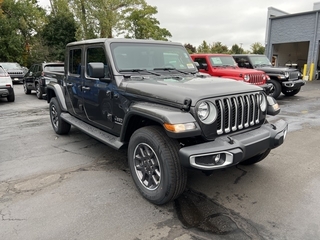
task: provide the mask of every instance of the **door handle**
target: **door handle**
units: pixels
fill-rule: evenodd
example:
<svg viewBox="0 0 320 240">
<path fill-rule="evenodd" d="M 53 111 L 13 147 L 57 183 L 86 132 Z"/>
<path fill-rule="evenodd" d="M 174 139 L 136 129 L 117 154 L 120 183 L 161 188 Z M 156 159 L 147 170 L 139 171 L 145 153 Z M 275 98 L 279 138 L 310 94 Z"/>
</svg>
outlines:
<svg viewBox="0 0 320 240">
<path fill-rule="evenodd" d="M 82 90 L 89 91 L 90 89 L 90 87 L 88 87 L 82 86 Z"/>
<path fill-rule="evenodd" d="M 73 83 L 68 83 L 66 84 L 68 87 L 72 87 L 73 85 Z"/>
</svg>

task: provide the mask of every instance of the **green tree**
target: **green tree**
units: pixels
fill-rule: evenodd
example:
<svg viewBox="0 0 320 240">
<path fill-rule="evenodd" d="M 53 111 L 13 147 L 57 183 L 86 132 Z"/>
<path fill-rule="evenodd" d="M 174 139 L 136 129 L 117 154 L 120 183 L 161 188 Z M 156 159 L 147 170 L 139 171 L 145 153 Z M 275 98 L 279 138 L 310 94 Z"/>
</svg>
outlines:
<svg viewBox="0 0 320 240">
<path fill-rule="evenodd" d="M 265 46 L 264 48 L 261 43 L 256 42 L 252 44 L 251 45 L 251 53 L 256 54 L 264 54 L 265 50 Z"/>
<path fill-rule="evenodd" d="M 210 47 L 205 40 L 198 46 L 197 51 L 199 53 L 210 53 Z"/>
<path fill-rule="evenodd" d="M 0 1 L 0 55 L 1 61 L 16 61 L 24 65 L 27 65 L 28 59 L 28 54 L 31 49 L 32 42 L 36 34 L 42 27 L 45 20 L 45 10 L 38 5 L 36 0 L 22 0 L 18 1 L 12 0 L 7 0 L 3 1 Z"/>
<path fill-rule="evenodd" d="M 169 40 L 166 38 L 172 36 L 170 32 L 167 29 L 158 27 L 160 23 L 153 15 L 158 14 L 157 8 L 146 4 L 141 4 L 143 5 L 139 8 L 134 7 L 128 8 L 124 11 L 125 15 L 124 19 L 122 23 L 120 22 L 118 26 L 120 25 L 119 29 L 123 28 L 121 29 L 126 33 L 125 36 L 127 38 L 146 39 L 165 40 Z"/>
<path fill-rule="evenodd" d="M 238 46 L 240 45 L 235 44 L 231 47 L 230 54 L 242 54 L 244 52 L 242 48 L 240 47 Z"/>
<path fill-rule="evenodd" d="M 73 7 L 69 8 L 74 12 L 74 16 L 77 16 L 76 20 L 79 24 L 79 27 L 77 35 L 78 39 L 85 39 L 95 37 L 103 37 L 112 38 L 116 33 L 119 29 L 123 29 L 120 23 L 124 22 L 125 17 L 127 17 L 128 13 L 127 9 L 131 8 L 134 9 L 146 4 L 144 0 L 93 0 L 89 1 L 81 0 L 70 0 L 69 5 Z"/>
<path fill-rule="evenodd" d="M 215 42 L 211 45 L 210 49 L 210 53 L 228 53 L 229 51 L 227 46 L 222 44 L 221 42 Z"/>
<path fill-rule="evenodd" d="M 71 42 L 76 41 L 76 25 L 75 21 L 71 12 L 64 11 L 58 12 L 60 11 L 56 11 L 51 13 L 48 18 L 49 20 L 47 24 L 44 27 L 41 35 L 44 40 L 45 44 L 49 47 L 48 55 L 45 57 L 46 61 L 53 61 L 58 60 L 63 61 L 64 59 L 65 47 L 67 43 Z"/>
<path fill-rule="evenodd" d="M 190 54 L 198 52 L 197 51 L 196 47 L 195 47 L 189 43 L 188 44 L 184 44 L 184 46 L 188 52 Z"/>
</svg>

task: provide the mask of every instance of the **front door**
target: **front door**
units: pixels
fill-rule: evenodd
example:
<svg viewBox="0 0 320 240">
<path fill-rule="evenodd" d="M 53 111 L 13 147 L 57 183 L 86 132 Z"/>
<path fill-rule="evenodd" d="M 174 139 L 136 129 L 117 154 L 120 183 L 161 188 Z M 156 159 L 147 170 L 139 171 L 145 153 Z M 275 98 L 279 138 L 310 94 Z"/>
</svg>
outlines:
<svg viewBox="0 0 320 240">
<path fill-rule="evenodd" d="M 90 77 L 88 66 L 89 62 L 102 62 L 105 67 L 105 78 L 111 78 L 109 66 L 105 52 L 105 51 L 102 45 L 91 45 L 86 49 L 85 60 L 85 74 L 83 88 L 82 86 L 84 103 L 85 110 L 88 120 L 98 127 L 107 129 L 112 132 L 114 121 L 112 109 L 113 105 L 113 84 L 100 81 L 99 79 Z"/>
</svg>

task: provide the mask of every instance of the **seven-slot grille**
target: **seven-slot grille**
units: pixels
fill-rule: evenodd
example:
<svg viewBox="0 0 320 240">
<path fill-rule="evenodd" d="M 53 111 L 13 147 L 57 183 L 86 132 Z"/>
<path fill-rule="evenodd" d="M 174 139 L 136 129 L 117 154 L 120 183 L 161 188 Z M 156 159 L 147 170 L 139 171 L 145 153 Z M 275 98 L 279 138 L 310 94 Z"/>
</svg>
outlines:
<svg viewBox="0 0 320 240">
<path fill-rule="evenodd" d="M 295 80 L 299 78 L 299 72 L 297 71 L 291 71 L 293 72 L 289 72 L 289 80 Z"/>
<path fill-rule="evenodd" d="M 215 100 L 216 108 L 217 106 L 218 116 L 216 121 L 217 125 L 217 134 L 219 135 L 232 132 L 250 127 L 259 124 L 261 115 L 260 104 L 260 98 L 263 93 L 253 93 L 240 95 L 221 98 Z"/>
<path fill-rule="evenodd" d="M 250 83 L 256 85 L 261 85 L 266 83 L 266 79 L 264 79 L 264 75 L 262 74 L 249 74 L 250 79 L 249 80 Z"/>
</svg>

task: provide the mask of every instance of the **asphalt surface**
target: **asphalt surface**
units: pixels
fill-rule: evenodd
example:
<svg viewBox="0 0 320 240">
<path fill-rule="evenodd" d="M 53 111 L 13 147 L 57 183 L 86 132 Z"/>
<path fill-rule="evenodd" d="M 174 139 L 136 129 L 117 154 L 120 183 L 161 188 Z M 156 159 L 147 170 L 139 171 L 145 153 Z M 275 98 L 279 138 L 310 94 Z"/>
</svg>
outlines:
<svg viewBox="0 0 320 240">
<path fill-rule="evenodd" d="M 275 150 L 263 161 L 253 166 L 238 166 L 214 172 L 210 177 L 191 169 L 188 173 L 188 183 L 186 191 L 175 201 L 163 206 L 156 206 L 143 199 L 136 189 L 130 175 L 125 151 L 115 151 L 73 128 L 68 136 L 59 136 L 54 133 L 50 122 L 47 102 L 36 98 L 35 93 L 24 95 L 22 85 L 15 84 L 16 101 L 10 104 L 4 99 L 0 99 L 0 239 L 118 239 L 172 239 L 181 240 L 224 239 L 272 239 L 309 240 L 320 239 L 320 178 L 319 174 L 320 148 L 320 81 L 307 82 L 298 96 L 290 97 L 281 96 L 278 101 L 282 109 L 280 115 L 268 118 L 271 122 L 281 118 L 289 122 L 289 132 L 285 143 Z"/>
</svg>

